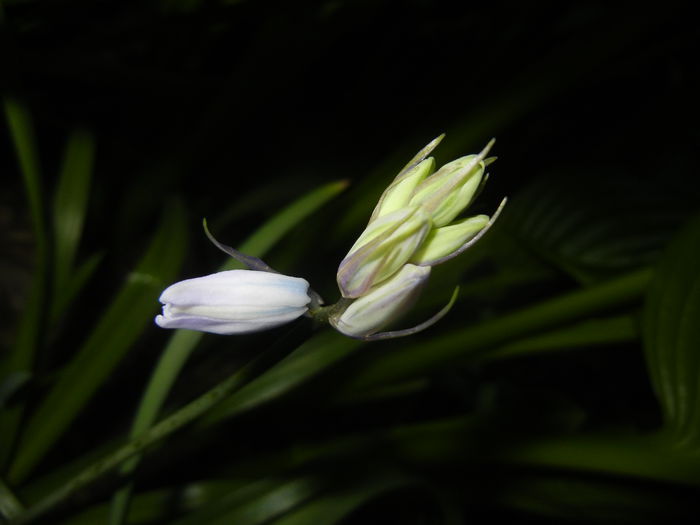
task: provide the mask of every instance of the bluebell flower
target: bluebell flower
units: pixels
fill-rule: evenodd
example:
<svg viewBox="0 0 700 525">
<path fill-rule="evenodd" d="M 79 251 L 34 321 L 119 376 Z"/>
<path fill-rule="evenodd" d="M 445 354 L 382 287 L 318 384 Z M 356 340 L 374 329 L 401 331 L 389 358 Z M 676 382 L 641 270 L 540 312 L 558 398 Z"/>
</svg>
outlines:
<svg viewBox="0 0 700 525">
<path fill-rule="evenodd" d="M 309 295 L 309 284 L 305 279 L 265 271 L 243 270 L 230 270 L 178 282 L 167 288 L 160 296 L 160 302 L 164 305 L 162 313 L 155 318 L 155 323 L 164 328 L 188 329 L 219 334 L 234 334 L 254 332 L 269 329 L 290 322 L 306 313 L 311 299 Z"/>
</svg>

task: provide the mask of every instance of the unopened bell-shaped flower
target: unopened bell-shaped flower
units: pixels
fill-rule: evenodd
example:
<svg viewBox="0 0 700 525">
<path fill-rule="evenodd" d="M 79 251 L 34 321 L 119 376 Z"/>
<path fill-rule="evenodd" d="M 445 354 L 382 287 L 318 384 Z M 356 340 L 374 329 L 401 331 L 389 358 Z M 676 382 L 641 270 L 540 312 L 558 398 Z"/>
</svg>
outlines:
<svg viewBox="0 0 700 525">
<path fill-rule="evenodd" d="M 362 296 L 373 286 L 392 276 L 405 264 L 428 235 L 431 224 L 429 214 L 419 206 L 407 206 L 382 216 L 369 224 L 340 265 L 337 275 L 338 284 L 343 296 L 347 298 L 356 298 Z"/>
<path fill-rule="evenodd" d="M 348 336 L 358 338 L 364 338 L 377 332 L 385 326 L 398 318 L 413 305 L 423 287 L 427 281 L 431 271 L 430 267 L 405 264 L 398 273 L 374 288 L 367 294 L 353 301 L 344 309 L 330 316 L 329 321 L 340 332 Z"/>
<path fill-rule="evenodd" d="M 424 241 L 411 257 L 410 262 L 416 264 L 434 266 L 452 258 L 461 253 L 471 240 L 475 239 L 489 223 L 489 217 L 485 215 L 477 215 L 456 221 L 446 226 L 432 229 Z"/>
<path fill-rule="evenodd" d="M 309 284 L 305 279 L 265 271 L 243 270 L 230 270 L 178 282 L 167 288 L 160 296 L 160 302 L 164 304 L 162 315 L 156 316 L 155 323 L 164 328 L 181 328 L 219 334 L 233 334 L 253 332 L 269 329 L 291 321 L 304 314 L 310 301 Z"/>
<path fill-rule="evenodd" d="M 479 155 L 471 155 L 457 159 L 443 166 L 434 174 L 423 181 L 415 190 L 409 204 L 422 206 L 431 213 L 433 223 L 437 228 L 448 224 L 468 206 L 480 185 L 484 172 L 483 153 Z"/>
</svg>

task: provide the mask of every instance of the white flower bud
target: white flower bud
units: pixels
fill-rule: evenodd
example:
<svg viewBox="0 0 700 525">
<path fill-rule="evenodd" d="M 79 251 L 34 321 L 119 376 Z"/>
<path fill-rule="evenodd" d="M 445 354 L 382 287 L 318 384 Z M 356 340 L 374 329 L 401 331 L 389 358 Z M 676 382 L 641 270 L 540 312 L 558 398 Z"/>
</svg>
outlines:
<svg viewBox="0 0 700 525">
<path fill-rule="evenodd" d="M 337 330 L 346 335 L 353 337 L 362 338 L 375 333 L 400 316 L 413 305 L 430 274 L 430 267 L 407 264 L 391 278 L 380 284 L 361 297 L 355 300 L 343 311 L 330 317 L 329 321 Z"/>
<path fill-rule="evenodd" d="M 310 299 L 308 293 L 309 283 L 303 279 L 270 272 L 246 270 L 231 270 L 178 282 L 167 288 L 161 295 L 159 300 L 163 305 L 163 313 L 155 318 L 155 323 L 164 328 L 181 328 L 219 334 L 234 334 L 261 331 L 292 321 L 305 313 Z"/>
</svg>

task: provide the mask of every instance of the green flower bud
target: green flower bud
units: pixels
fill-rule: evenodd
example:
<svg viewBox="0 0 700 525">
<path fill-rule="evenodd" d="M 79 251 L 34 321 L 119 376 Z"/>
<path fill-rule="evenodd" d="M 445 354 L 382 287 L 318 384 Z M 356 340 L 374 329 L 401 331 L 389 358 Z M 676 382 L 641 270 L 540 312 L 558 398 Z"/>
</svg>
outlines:
<svg viewBox="0 0 700 525">
<path fill-rule="evenodd" d="M 417 205 L 422 207 L 430 213 L 435 227 L 446 226 L 469 205 L 481 183 L 487 163 L 483 160 L 493 144 L 493 140 L 477 155 L 469 155 L 448 163 L 442 167 L 434 174 L 424 180 L 415 189 L 408 205 Z"/>
<path fill-rule="evenodd" d="M 355 298 L 364 294 L 372 287 L 390 277 L 400 269 L 411 257 L 424 240 L 432 226 L 429 214 L 418 206 L 407 206 L 383 216 L 370 223 L 339 266 L 337 274 L 337 281 L 343 297 Z"/>
<path fill-rule="evenodd" d="M 435 228 L 430 231 L 423 243 L 413 255 L 409 261 L 414 264 L 432 266 L 446 261 L 460 253 L 460 249 L 489 224 L 489 217 L 485 215 L 478 215 L 461 220 L 440 228 Z"/>
<path fill-rule="evenodd" d="M 423 148 L 407 163 L 387 189 L 383 193 L 371 216 L 370 221 L 371 222 L 383 215 L 385 215 L 402 207 L 408 205 L 410 199 L 416 186 L 434 170 L 435 163 L 433 158 L 425 159 L 432 151 L 444 138 L 444 134 L 440 134 Z"/>
<path fill-rule="evenodd" d="M 430 274 L 430 267 L 405 264 L 399 272 L 361 297 L 355 300 L 345 309 L 330 316 L 329 321 L 338 331 L 350 337 L 363 338 L 377 332 L 385 326 L 399 317 L 413 305 Z"/>
<path fill-rule="evenodd" d="M 435 168 L 435 160 L 431 157 L 422 161 L 399 175 L 384 192 L 375 208 L 371 217 L 370 223 L 378 218 L 408 205 L 415 189 Z"/>
</svg>

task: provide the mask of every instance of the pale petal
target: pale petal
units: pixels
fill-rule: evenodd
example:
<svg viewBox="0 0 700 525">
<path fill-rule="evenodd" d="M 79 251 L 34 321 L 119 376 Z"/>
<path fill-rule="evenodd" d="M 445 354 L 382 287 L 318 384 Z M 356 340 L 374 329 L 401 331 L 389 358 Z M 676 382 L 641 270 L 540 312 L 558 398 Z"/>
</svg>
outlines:
<svg viewBox="0 0 700 525">
<path fill-rule="evenodd" d="M 308 293 L 308 282 L 303 279 L 270 272 L 247 270 L 231 270 L 179 282 L 172 285 L 161 294 L 160 301 L 164 304 L 162 314 L 156 317 L 155 322 L 163 328 L 181 328 L 221 334 L 230 334 L 254 332 L 271 328 L 289 322 L 304 314 L 310 301 Z"/>
<path fill-rule="evenodd" d="M 489 222 L 489 217 L 485 215 L 478 215 L 461 220 L 449 225 L 439 228 L 434 228 L 428 235 L 423 243 L 411 258 L 411 262 L 415 264 L 426 265 L 431 265 L 436 261 L 444 261 L 451 254 L 457 251 L 468 241 L 475 237 Z"/>
<path fill-rule="evenodd" d="M 308 282 L 303 279 L 274 273 L 248 270 L 229 270 L 201 277 L 184 280 L 170 286 L 161 294 L 160 302 L 181 305 L 196 305 L 200 304 L 217 305 L 242 305 L 247 306 L 277 304 L 284 304 L 292 306 L 302 306 L 308 303 Z"/>
<path fill-rule="evenodd" d="M 290 308 L 269 316 L 245 320 L 238 319 L 212 318 L 199 315 L 189 315 L 181 312 L 175 315 L 158 315 L 155 319 L 156 324 L 163 328 L 196 330 L 211 333 L 226 335 L 249 333 L 270 329 L 289 322 L 303 315 L 307 309 L 303 308 Z"/>
<path fill-rule="evenodd" d="M 413 305 L 430 274 L 430 267 L 424 267 L 406 264 L 395 276 L 374 288 L 368 293 L 352 302 L 341 314 L 334 316 L 330 320 L 334 327 L 344 334 L 354 337 L 363 337 L 378 331 L 397 318 Z"/>
<path fill-rule="evenodd" d="M 406 263 L 428 234 L 431 224 L 430 215 L 419 207 L 407 207 L 378 219 L 376 228 L 382 232 L 377 236 L 371 224 L 338 268 L 337 279 L 340 290 L 344 297 L 355 298 L 364 294 L 372 287 L 391 277 Z"/>
<path fill-rule="evenodd" d="M 435 165 L 434 159 L 430 157 L 417 164 L 401 175 L 385 190 L 376 206 L 370 219 L 370 223 L 381 217 L 407 206 L 415 189 L 429 174 L 433 172 Z"/>
</svg>

